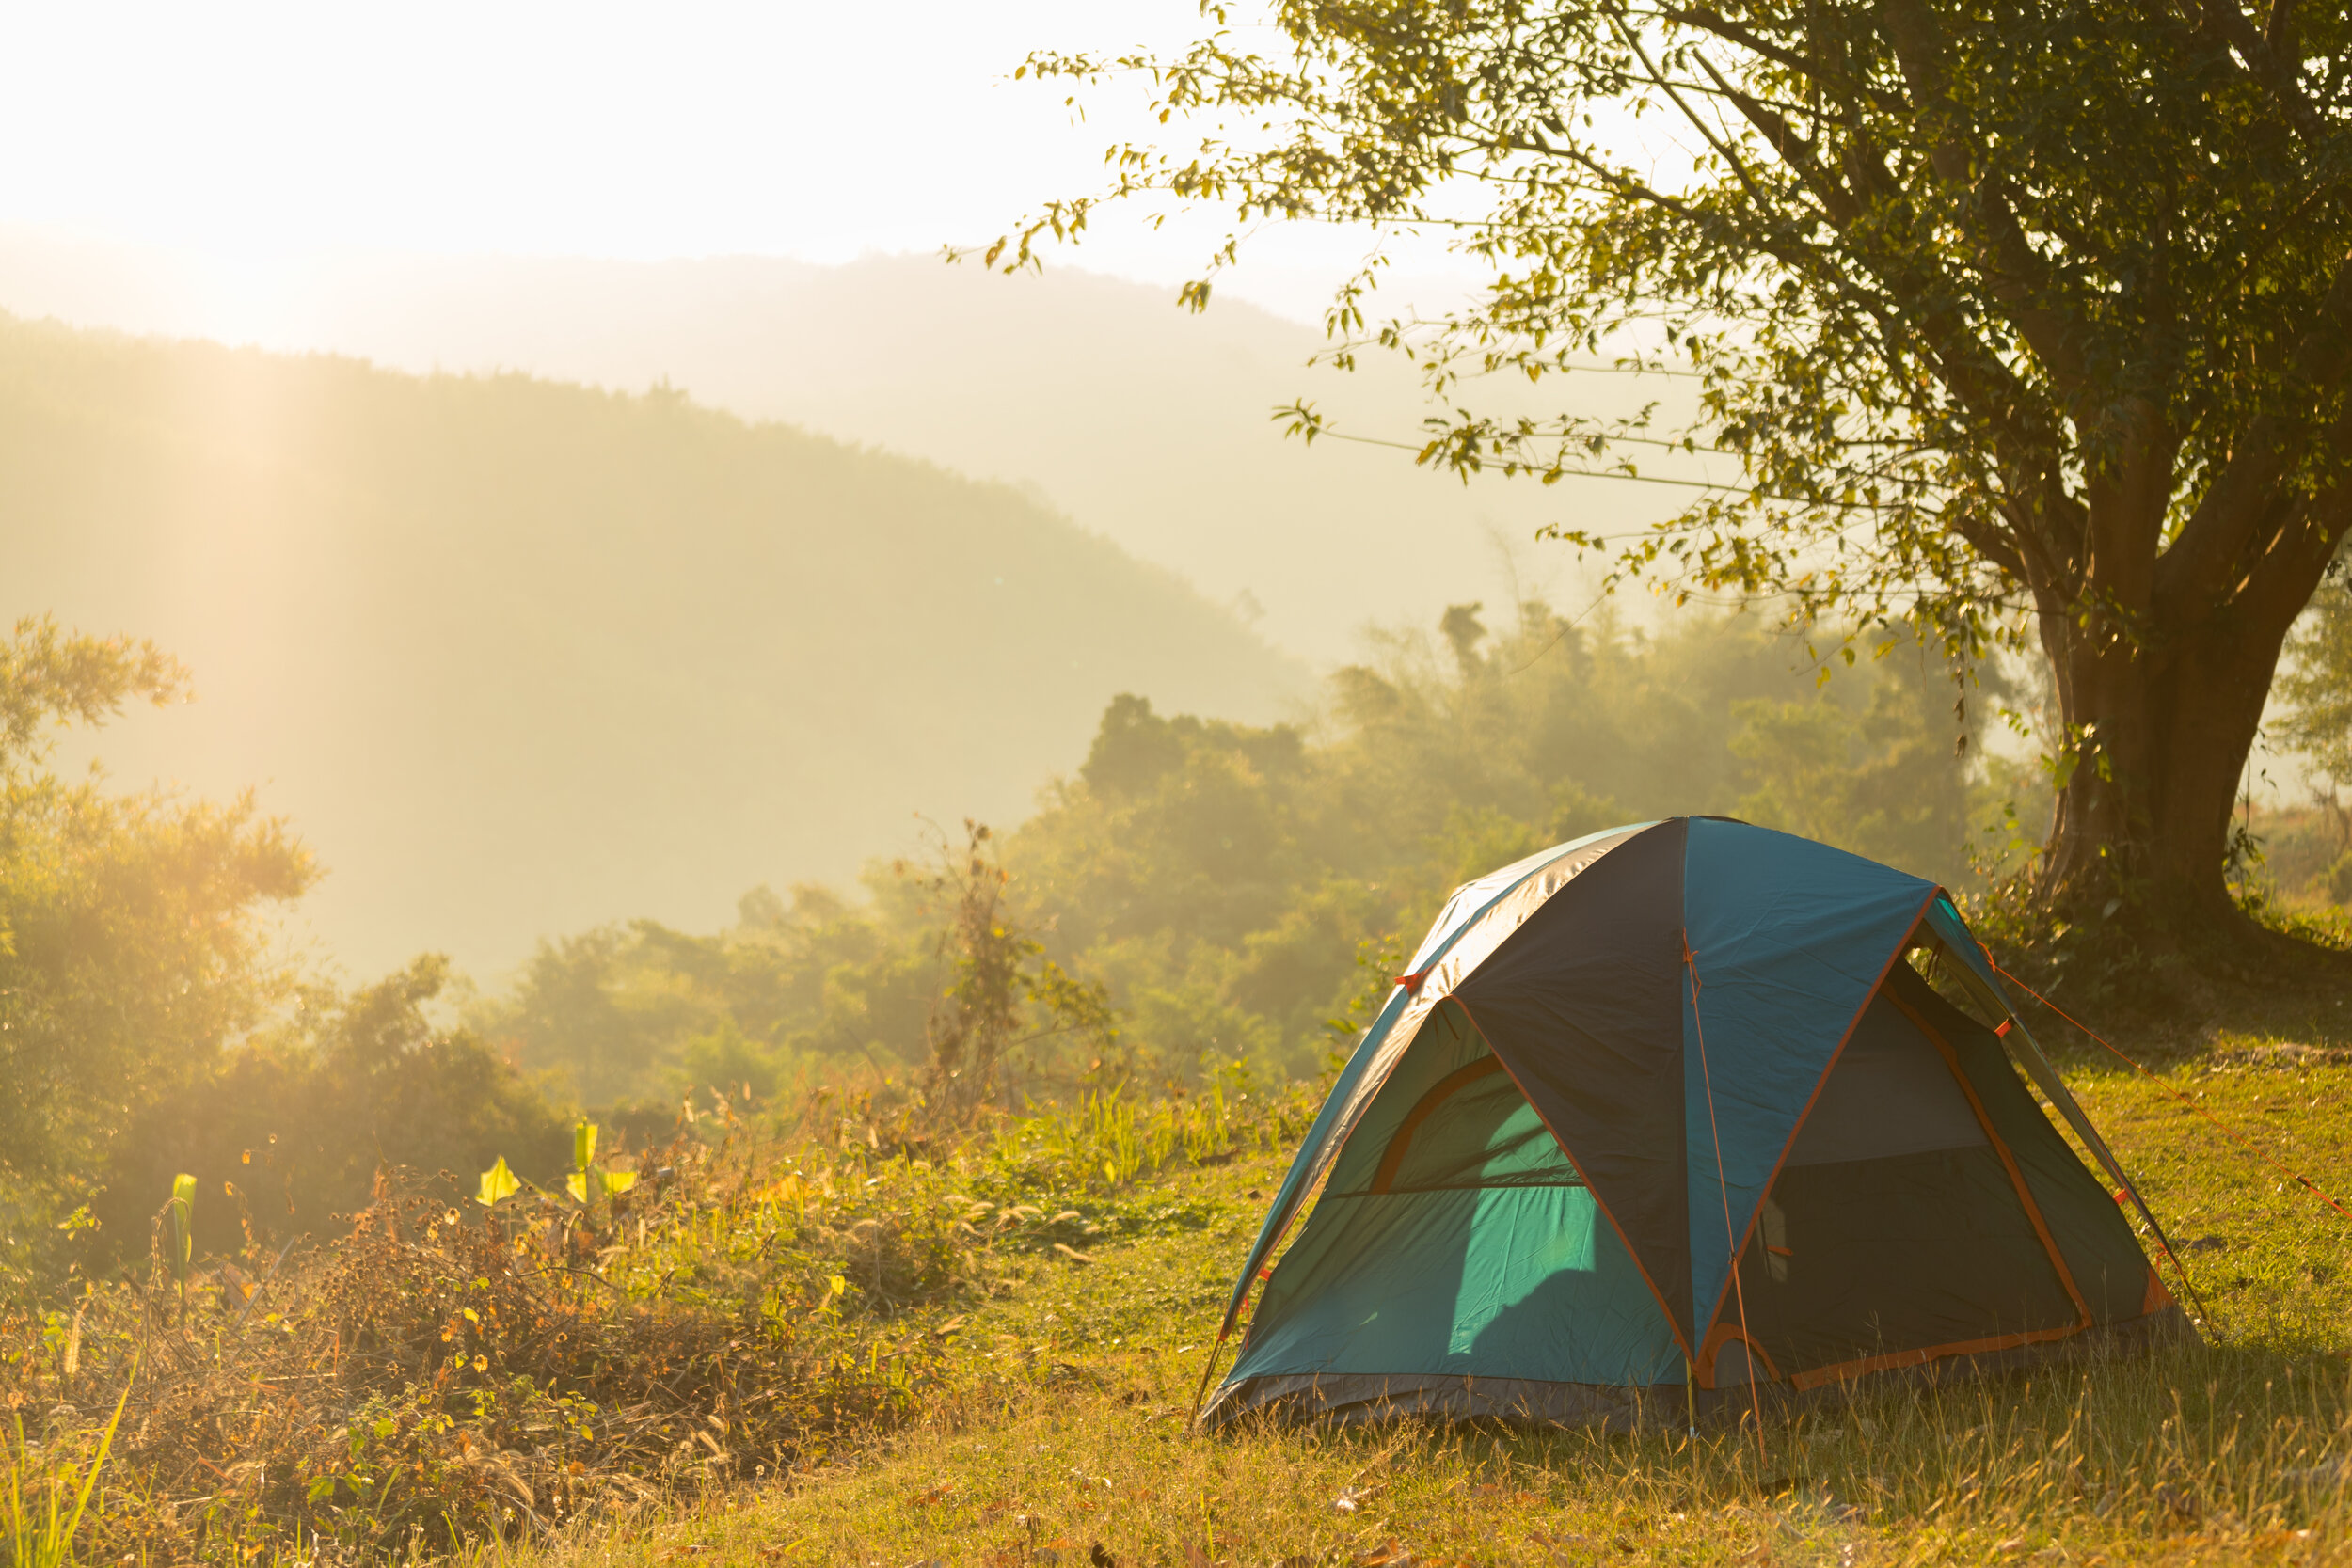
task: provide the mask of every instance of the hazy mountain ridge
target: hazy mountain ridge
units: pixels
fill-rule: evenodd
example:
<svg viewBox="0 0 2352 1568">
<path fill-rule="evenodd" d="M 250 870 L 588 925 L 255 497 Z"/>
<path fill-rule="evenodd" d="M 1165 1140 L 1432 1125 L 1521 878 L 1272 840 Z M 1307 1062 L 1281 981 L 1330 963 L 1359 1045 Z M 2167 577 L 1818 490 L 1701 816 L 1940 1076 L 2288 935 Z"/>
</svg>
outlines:
<svg viewBox="0 0 2352 1568">
<path fill-rule="evenodd" d="M 519 370 L 631 391 L 668 382 L 707 404 L 941 462 L 961 472 L 1037 484 L 1075 519 L 1145 559 L 1177 569 L 1216 600 L 1263 606 L 1268 636 L 1320 663 L 1353 657 L 1367 622 L 1422 621 L 1450 602 L 1498 596 L 1501 543 L 1572 595 L 1574 565 L 1560 551 L 1525 549 L 1543 523 L 1615 528 L 1678 507 L 1682 493 L 1593 480 L 1551 487 L 1489 479 L 1467 487 L 1393 450 L 1286 438 L 1271 413 L 1303 395 L 1356 431 L 1410 440 L 1434 412 L 1408 367 L 1381 353 L 1349 374 L 1307 363 L 1327 344 L 1319 329 L 1228 299 L 1197 315 L 1176 308 L 1171 291 L 1057 267 L 1041 277 L 1005 277 L 933 257 L 877 256 L 837 265 L 746 257 L 648 262 L 533 258 L 344 258 L 284 283 L 266 316 L 243 312 L 244 330 L 278 347 L 336 349 L 407 369 Z M 72 246 L 24 231 L 0 232 L 0 305 L 92 323 L 208 333 L 222 331 L 199 287 L 135 250 Z M 1480 406 L 1626 409 L 1661 392 L 1657 384 L 1603 376 L 1585 387 L 1483 387 Z"/>
<path fill-rule="evenodd" d="M 126 338 L 0 320 L 0 556 L 16 610 L 153 637 L 193 665 L 201 700 L 184 710 L 129 717 L 96 746 L 126 783 L 162 774 L 215 794 L 259 783 L 267 806 L 289 813 L 334 872 L 314 901 L 328 944 L 363 969 L 435 945 L 479 968 L 513 961 L 540 933 L 639 913 L 709 924 L 755 881 L 837 876 L 908 841 L 911 814 L 1020 816 L 1041 780 L 1077 762 L 1105 701 L 1129 689 L 1188 706 L 1272 717 L 1305 675 L 1180 581 L 1001 485 L 702 407 L 675 393 L 618 395 L 516 375 L 410 377 L 342 359 Z"/>
</svg>

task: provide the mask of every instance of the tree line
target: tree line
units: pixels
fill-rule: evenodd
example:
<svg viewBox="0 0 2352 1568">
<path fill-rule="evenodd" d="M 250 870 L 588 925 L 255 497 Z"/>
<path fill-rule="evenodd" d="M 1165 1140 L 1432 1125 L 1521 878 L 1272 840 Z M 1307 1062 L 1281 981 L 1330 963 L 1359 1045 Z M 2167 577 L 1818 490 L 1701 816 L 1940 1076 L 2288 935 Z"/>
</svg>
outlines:
<svg viewBox="0 0 2352 1568">
<path fill-rule="evenodd" d="M 874 1090 L 961 1118 L 1124 1081 L 1180 1094 L 1219 1073 L 1276 1081 L 1317 1074 L 1348 1044 L 1452 887 L 1543 847 L 1630 819 L 1715 812 L 1820 838 L 1990 898 L 2027 882 L 2064 764 L 2030 742 L 2036 693 L 1955 674 L 1933 652 L 1900 641 L 1826 667 L 1753 617 L 1685 614 L 1638 627 L 1600 610 L 1576 622 L 1536 600 L 1499 614 L 1454 605 L 1432 627 L 1384 632 L 1293 721 L 1263 726 L 1162 711 L 1136 693 L 1110 701 L 1080 766 L 1043 787 L 1032 816 L 1008 827 L 926 828 L 921 848 L 870 863 L 857 887 L 754 888 L 724 929 L 695 933 L 644 920 L 548 938 L 507 987 L 477 994 L 433 954 L 357 989 L 323 981 L 277 941 L 277 922 L 320 874 L 294 830 L 242 799 L 219 804 L 62 772 L 54 751 L 63 726 L 102 724 L 132 704 L 183 701 L 188 673 L 151 644 L 22 621 L 0 652 L 0 1285 L 28 1292 L 146 1256 L 176 1176 L 194 1175 L 198 1245 L 326 1235 L 367 1201 L 381 1166 L 475 1173 L 501 1156 L 536 1179 L 560 1178 L 581 1109 L 642 1148 L 707 1115 Z M 2330 581 L 2296 641 L 2281 729 L 2328 778 L 2346 769 L 2352 591 Z"/>
<path fill-rule="evenodd" d="M 950 1030 L 939 1002 L 977 943 L 941 940 L 982 883 L 1003 877 L 1000 918 L 1034 942 L 1028 1014 L 1001 1036 L 1035 1041 L 1006 1072 L 1038 1093 L 1104 1071 L 1188 1083 L 1207 1065 L 1238 1060 L 1269 1078 L 1320 1071 L 1454 885 L 1548 845 L 1629 820 L 1689 812 L 1739 816 L 1827 840 L 1966 888 L 2007 870 L 2049 810 L 2048 772 L 2021 753 L 1986 748 L 1998 710 L 2028 697 L 1981 681 L 1965 685 L 1917 645 L 1898 641 L 1827 680 L 1801 647 L 1748 617 L 1675 616 L 1650 630 L 1598 613 L 1580 624 L 1533 601 L 1494 615 L 1476 604 L 1451 607 L 1435 626 L 1375 635 L 1368 659 L 1334 673 L 1315 707 L 1293 722 L 1260 726 L 1161 711 L 1140 694 L 1111 701 L 1080 767 L 1045 786 L 1031 817 L 982 838 L 933 829 L 928 852 L 871 864 L 855 894 L 818 884 L 752 892 L 726 930 L 693 935 L 647 921 L 544 941 L 512 989 L 475 1006 L 472 1025 L 584 1104 L 657 1106 L 691 1089 L 774 1095 L 846 1062 L 921 1080 Z M 1095 989 L 1116 1025 L 1089 1025 L 1062 982 Z"/>
</svg>

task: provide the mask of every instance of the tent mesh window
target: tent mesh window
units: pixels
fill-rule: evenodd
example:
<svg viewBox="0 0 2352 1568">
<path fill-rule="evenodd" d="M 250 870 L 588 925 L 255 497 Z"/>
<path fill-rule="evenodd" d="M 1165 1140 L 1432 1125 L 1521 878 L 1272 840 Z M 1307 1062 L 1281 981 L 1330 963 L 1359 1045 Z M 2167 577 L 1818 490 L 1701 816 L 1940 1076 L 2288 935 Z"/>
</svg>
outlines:
<svg viewBox="0 0 2352 1568">
<path fill-rule="evenodd" d="M 1866 1010 L 1797 1132 L 1740 1257 L 1739 1294 L 1719 1316 L 1724 1339 L 1737 1330 L 1761 1352 L 1764 1374 L 1804 1380 L 1962 1349 L 1989 1351 L 2061 1336 L 2139 1313 L 2148 1266 L 2112 1214 L 2113 1204 L 2035 1105 L 1992 1033 L 1935 994 L 1907 965 L 1897 964 Z M 1736 1350 L 1714 1367 L 1718 1385 L 1746 1375 Z"/>
<path fill-rule="evenodd" d="M 1583 1186 L 1575 1168 L 1498 1059 L 1488 1053 L 1446 1074 L 1420 1096 L 1387 1142 L 1366 1185 L 1365 1195 L 1517 1186 Z"/>
</svg>

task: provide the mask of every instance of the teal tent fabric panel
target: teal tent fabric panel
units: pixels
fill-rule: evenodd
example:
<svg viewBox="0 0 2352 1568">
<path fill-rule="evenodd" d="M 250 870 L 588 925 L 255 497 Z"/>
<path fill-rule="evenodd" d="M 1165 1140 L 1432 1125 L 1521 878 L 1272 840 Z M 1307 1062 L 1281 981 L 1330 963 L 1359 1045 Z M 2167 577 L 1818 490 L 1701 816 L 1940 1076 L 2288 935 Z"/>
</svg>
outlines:
<svg viewBox="0 0 2352 1568">
<path fill-rule="evenodd" d="M 1226 1381 L 1278 1374 L 1451 1374 L 1626 1386 L 1680 1381 L 1682 1361 L 1666 1320 L 1619 1241 L 1583 1187 L 1536 1186 L 1345 1196 L 1327 1195 L 1269 1281 L 1240 1359 Z"/>
<path fill-rule="evenodd" d="M 1969 930 L 1948 895 L 1939 895 L 1931 906 L 1926 918 L 1931 929 L 1943 939 L 1948 950 L 1962 960 L 1993 996 L 2000 1001 L 1999 1014 L 2006 1017 L 2009 1008 L 1981 947 Z"/>
<path fill-rule="evenodd" d="M 1248 1294 L 1251 1283 L 1308 1196 L 1306 1188 L 1327 1145 L 1347 1115 L 1382 1044 L 1414 999 L 1402 985 L 1395 988 L 1346 1064 L 1311 1127 L 1269 1207 L 1228 1301 L 1223 1328 L 1229 1331 Z M 1416 952 L 1412 973 L 1423 972 L 1447 951 L 1483 915 L 1547 865 L 1613 837 L 1630 834 L 1650 823 L 1604 830 L 1540 852 L 1458 888 Z"/>
<path fill-rule="evenodd" d="M 1330 1193 L 1367 1189 L 1394 1135 L 1423 1096 L 1456 1069 L 1491 1053 L 1458 1005 L 1448 1002 L 1434 1009 L 1405 1054 L 1347 1137 L 1324 1185 Z"/>
<path fill-rule="evenodd" d="M 1681 998 L 1692 1318 L 1702 1341 L 1728 1284 L 1730 1264 L 1792 1132 L 1836 1053 L 1898 951 L 1937 892 L 1933 883 L 1803 838 L 1721 819 L 1692 818 L 1685 855 L 1684 923 L 1698 985 L 1695 1009 L 1687 978 Z"/>
<path fill-rule="evenodd" d="M 1384 1164 L 1393 1167 L 1387 1190 L 1399 1192 L 1462 1187 L 1548 1184 L 1583 1186 L 1583 1180 L 1527 1100 L 1498 1062 L 1489 1057 L 1483 1075 L 1452 1090 L 1438 1108 L 1384 1155 Z"/>
<path fill-rule="evenodd" d="M 1304 1189 L 1321 1153 L 1360 1085 L 1378 1047 L 1408 1006 L 1410 998 L 1401 987 L 1394 990 L 1347 1063 L 1306 1134 L 1269 1207 L 1228 1301 L 1222 1328 L 1229 1331 L 1246 1298 L 1250 1285 L 1306 1195 Z"/>
</svg>

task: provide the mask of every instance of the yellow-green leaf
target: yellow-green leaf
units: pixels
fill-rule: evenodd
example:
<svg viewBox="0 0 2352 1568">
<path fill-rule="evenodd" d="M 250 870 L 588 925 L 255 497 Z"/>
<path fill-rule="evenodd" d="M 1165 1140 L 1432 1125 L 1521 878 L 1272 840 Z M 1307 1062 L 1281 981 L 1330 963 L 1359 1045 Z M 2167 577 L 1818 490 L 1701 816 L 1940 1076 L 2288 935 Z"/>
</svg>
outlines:
<svg viewBox="0 0 2352 1568">
<path fill-rule="evenodd" d="M 595 1159 L 599 1131 L 597 1124 L 583 1119 L 577 1124 L 575 1130 L 575 1170 L 584 1172 Z"/>
<path fill-rule="evenodd" d="M 175 1233 L 174 1270 L 183 1283 L 193 1258 L 192 1212 L 197 1182 L 193 1175 L 180 1174 L 175 1177 L 170 1203 Z"/>
<path fill-rule="evenodd" d="M 584 1204 L 588 1202 L 588 1174 L 583 1171 L 576 1171 L 566 1178 L 566 1189 L 575 1200 Z"/>
<path fill-rule="evenodd" d="M 614 1196 L 632 1189 L 638 1180 L 637 1173 L 626 1171 L 612 1171 L 605 1174 L 605 1185 L 608 1193 Z"/>
<path fill-rule="evenodd" d="M 492 1167 L 481 1175 L 476 1200 L 485 1206 L 492 1206 L 518 1192 L 521 1184 L 501 1155 Z"/>
</svg>

